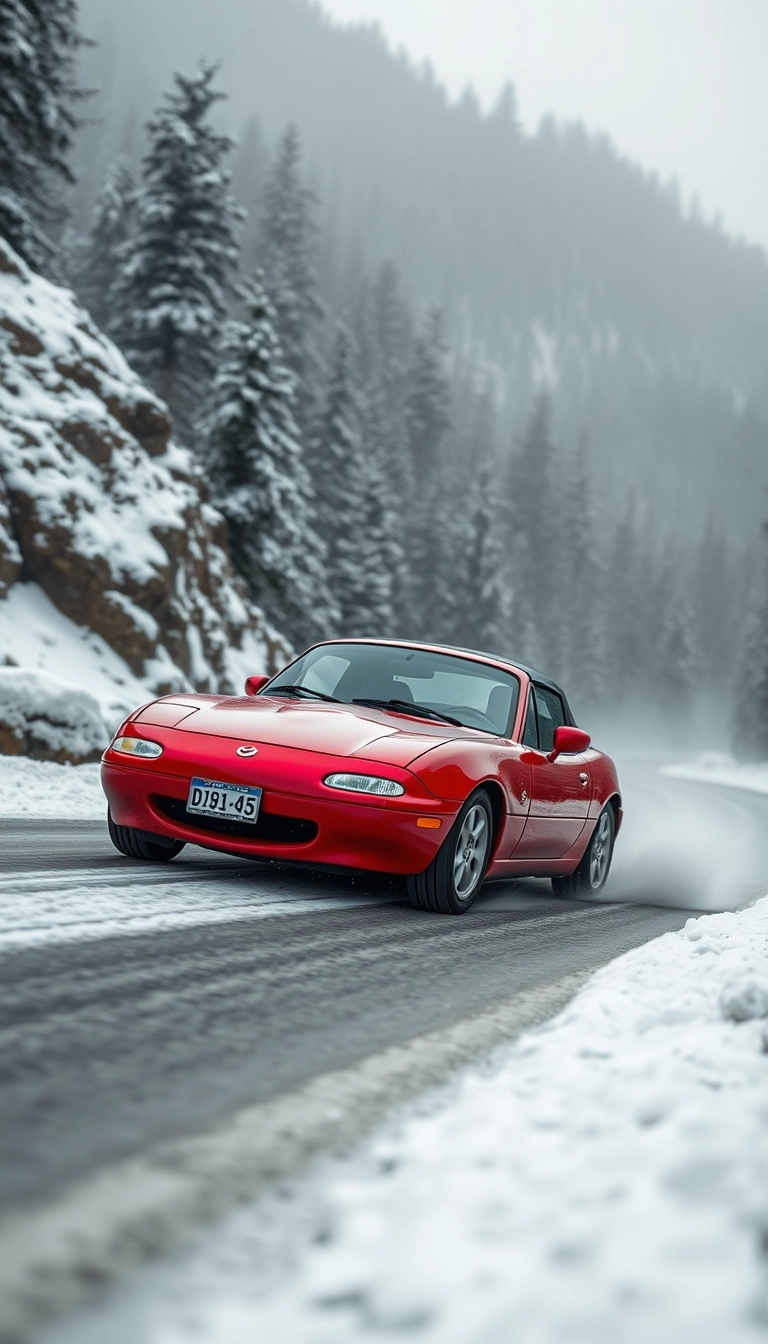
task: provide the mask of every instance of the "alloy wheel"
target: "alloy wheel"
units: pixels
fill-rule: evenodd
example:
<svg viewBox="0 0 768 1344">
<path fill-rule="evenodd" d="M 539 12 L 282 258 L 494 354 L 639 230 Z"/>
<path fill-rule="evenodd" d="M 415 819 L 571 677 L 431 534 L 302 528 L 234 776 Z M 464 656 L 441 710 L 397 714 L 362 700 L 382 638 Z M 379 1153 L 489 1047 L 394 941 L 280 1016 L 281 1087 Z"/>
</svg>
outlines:
<svg viewBox="0 0 768 1344">
<path fill-rule="evenodd" d="M 463 900 L 468 898 L 474 891 L 485 871 L 490 834 L 487 813 L 480 804 L 476 804 L 466 813 L 456 844 L 453 870 L 454 884 L 456 895 Z"/>
</svg>

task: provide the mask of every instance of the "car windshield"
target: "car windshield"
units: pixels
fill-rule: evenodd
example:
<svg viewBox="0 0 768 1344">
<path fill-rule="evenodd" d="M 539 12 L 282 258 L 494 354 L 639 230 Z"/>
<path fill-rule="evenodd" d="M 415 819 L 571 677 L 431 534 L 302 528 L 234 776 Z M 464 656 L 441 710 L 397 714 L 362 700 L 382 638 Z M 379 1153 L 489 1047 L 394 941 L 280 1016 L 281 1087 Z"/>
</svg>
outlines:
<svg viewBox="0 0 768 1344">
<path fill-rule="evenodd" d="M 514 675 L 485 664 L 456 656 L 415 648 L 371 644 L 339 643 L 315 648 L 303 655 L 274 678 L 260 694 L 270 695 L 284 688 L 284 693 L 308 700 L 315 694 L 318 698 L 329 698 L 346 703 L 377 702 L 379 706 L 400 701 L 399 713 L 406 713 L 412 703 L 416 718 L 420 707 L 430 712 L 429 717 L 452 719 L 462 725 L 503 736 L 510 736 L 519 695 L 519 681 Z"/>
</svg>

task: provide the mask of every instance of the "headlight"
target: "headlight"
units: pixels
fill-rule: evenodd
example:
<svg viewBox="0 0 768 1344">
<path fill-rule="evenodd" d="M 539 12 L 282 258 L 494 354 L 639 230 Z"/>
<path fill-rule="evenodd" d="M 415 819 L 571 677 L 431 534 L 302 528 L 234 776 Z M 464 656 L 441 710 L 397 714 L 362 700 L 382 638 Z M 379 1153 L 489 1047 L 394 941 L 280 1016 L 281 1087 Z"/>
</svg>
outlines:
<svg viewBox="0 0 768 1344">
<path fill-rule="evenodd" d="M 338 773 L 327 776 L 324 780 L 325 785 L 333 788 L 352 792 L 382 796 L 398 796 L 405 793 L 404 786 L 393 780 L 372 776 L 347 773 Z"/>
<path fill-rule="evenodd" d="M 125 736 L 118 736 L 112 744 L 112 749 L 118 752 L 142 758 L 157 758 L 162 754 L 163 748 L 160 744 L 140 738 Z"/>
</svg>

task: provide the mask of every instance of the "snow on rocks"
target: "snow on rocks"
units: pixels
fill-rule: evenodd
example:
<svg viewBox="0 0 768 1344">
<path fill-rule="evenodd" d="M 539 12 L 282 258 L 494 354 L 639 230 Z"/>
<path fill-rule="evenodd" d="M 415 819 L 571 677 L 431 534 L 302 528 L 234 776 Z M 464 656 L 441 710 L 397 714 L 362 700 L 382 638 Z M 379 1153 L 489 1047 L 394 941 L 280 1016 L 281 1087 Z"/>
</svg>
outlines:
<svg viewBox="0 0 768 1344">
<path fill-rule="evenodd" d="M 98 700 L 87 691 L 48 673 L 4 667 L 0 667 L 0 752 L 9 755 L 24 755 L 42 760 L 74 764 L 98 760 L 109 740 L 109 733 Z"/>
<path fill-rule="evenodd" d="M 22 580 L 38 585 L 59 612 L 107 644 L 136 678 L 158 691 L 195 687 L 201 690 L 239 690 L 243 672 L 270 670 L 286 661 L 290 649 L 247 598 L 229 567 L 223 519 L 203 501 L 201 479 L 189 453 L 172 442 L 166 408 L 140 383 L 115 346 L 97 330 L 72 294 L 33 274 L 5 243 L 0 246 L 0 633 L 11 615 L 4 603 Z"/>
<path fill-rule="evenodd" d="M 58 1344 L 141 1338 L 145 1344 L 251 1344 L 253 1340 L 338 1344 L 405 1336 L 422 1344 L 693 1344 L 754 1344 L 765 1339 L 768 1310 L 765 1246 L 768 1235 L 768 1057 L 760 1009 L 768 961 L 767 897 L 750 909 L 702 917 L 616 960 L 597 975 L 557 1018 L 496 1057 L 495 1068 L 468 1072 L 459 1084 L 378 1136 L 352 1158 L 321 1170 L 284 1208 L 283 1267 L 275 1270 L 281 1215 L 256 1204 L 181 1265 L 136 1285 L 116 1304 L 54 1337 Z"/>
</svg>

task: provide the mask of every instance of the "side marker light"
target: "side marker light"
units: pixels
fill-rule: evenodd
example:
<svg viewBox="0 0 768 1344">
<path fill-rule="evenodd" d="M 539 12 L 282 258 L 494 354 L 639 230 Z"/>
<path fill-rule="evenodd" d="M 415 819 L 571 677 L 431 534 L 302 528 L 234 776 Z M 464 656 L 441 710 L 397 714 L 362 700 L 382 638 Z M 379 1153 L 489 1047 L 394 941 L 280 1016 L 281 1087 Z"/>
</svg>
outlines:
<svg viewBox="0 0 768 1344">
<path fill-rule="evenodd" d="M 418 817 L 416 823 L 417 827 L 425 829 L 438 829 L 442 826 L 442 821 L 440 818 L 432 817 Z"/>
</svg>

